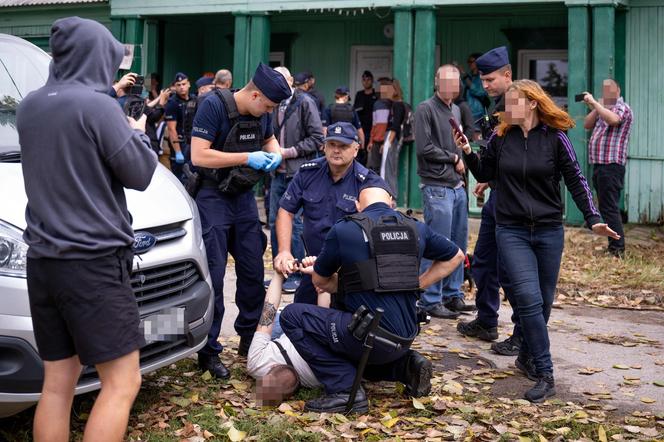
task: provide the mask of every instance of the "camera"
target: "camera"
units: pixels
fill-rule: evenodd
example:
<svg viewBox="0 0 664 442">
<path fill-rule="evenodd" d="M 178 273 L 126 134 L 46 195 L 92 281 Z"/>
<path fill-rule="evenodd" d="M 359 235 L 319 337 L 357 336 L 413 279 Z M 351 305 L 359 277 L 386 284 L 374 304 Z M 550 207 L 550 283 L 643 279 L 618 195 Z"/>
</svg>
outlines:
<svg viewBox="0 0 664 442">
<path fill-rule="evenodd" d="M 143 91 L 144 83 L 144 76 L 137 75 L 136 78 L 134 85 L 130 87 L 128 94 L 129 95 L 135 95 L 139 96 L 142 95 Z"/>
</svg>

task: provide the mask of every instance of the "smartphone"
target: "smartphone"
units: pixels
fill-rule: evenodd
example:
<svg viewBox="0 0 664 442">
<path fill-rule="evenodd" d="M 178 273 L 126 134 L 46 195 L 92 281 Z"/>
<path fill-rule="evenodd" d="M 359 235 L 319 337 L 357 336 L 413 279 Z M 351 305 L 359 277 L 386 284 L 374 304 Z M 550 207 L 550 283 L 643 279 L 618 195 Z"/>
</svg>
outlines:
<svg viewBox="0 0 664 442">
<path fill-rule="evenodd" d="M 468 141 L 463 132 L 460 125 L 458 124 L 454 118 L 450 118 L 449 121 L 450 124 L 454 133 L 464 138 L 467 143 Z"/>
<path fill-rule="evenodd" d="M 579 102 L 583 101 L 586 94 L 584 93 L 580 94 L 575 95 L 575 102 Z"/>
</svg>

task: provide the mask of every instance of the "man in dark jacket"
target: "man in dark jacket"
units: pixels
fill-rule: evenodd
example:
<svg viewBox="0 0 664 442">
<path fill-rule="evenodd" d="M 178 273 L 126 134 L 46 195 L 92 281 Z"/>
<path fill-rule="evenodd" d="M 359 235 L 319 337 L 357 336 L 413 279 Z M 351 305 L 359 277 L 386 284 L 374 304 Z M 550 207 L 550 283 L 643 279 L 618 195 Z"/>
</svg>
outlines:
<svg viewBox="0 0 664 442">
<path fill-rule="evenodd" d="M 34 440 L 68 440 L 71 405 L 82 365 L 95 366 L 103 386 L 90 414 L 84 434 L 85 439 L 122 440 L 125 432 L 130 409 L 140 387 L 139 350 L 146 343 L 139 327 L 139 313 L 130 282 L 133 257 L 131 249 L 134 237 L 123 188 L 143 190 L 149 185 L 158 160 L 144 131 L 145 115 L 136 121 L 125 116 L 115 100 L 106 94 L 124 54 L 124 48 L 103 25 L 91 20 L 71 17 L 55 21 L 51 31 L 50 47 L 53 58 L 47 85 L 28 95 L 18 107 L 17 126 L 22 152 L 22 165 L 27 197 L 25 241 L 28 245 L 27 281 L 35 339 L 44 365 L 44 383 L 34 422 Z"/>
<path fill-rule="evenodd" d="M 451 65 L 444 65 L 438 69 L 435 80 L 436 94 L 419 105 L 415 114 L 415 134 L 417 150 L 418 174 L 421 178 L 425 221 L 434 231 L 447 237 L 465 253 L 467 242 L 467 198 L 463 181 L 465 170 L 461 152 L 454 144 L 449 118 L 454 118 L 457 122 L 461 121 L 460 109 L 452 102 L 459 91 L 460 77 L 458 69 Z M 440 283 L 432 284 L 420 297 L 420 306 L 433 316 L 447 319 L 456 318 L 460 313 L 475 308 L 465 304 L 462 288 L 463 280 L 463 265 L 461 265 Z M 423 270 L 429 269 L 430 261 L 423 259 L 422 266 Z"/>
<path fill-rule="evenodd" d="M 274 131 L 279 143 L 283 160 L 272 178 L 270 188 L 270 200 L 269 223 L 273 256 L 277 255 L 279 250 L 275 224 L 280 201 L 294 175 L 304 163 L 316 157 L 323 142 L 323 130 L 316 103 L 306 92 L 299 88 L 294 90 L 293 95 L 280 103 L 279 107 L 273 111 Z M 300 260 L 305 257 L 305 252 L 301 237 L 303 229 L 301 212 L 294 219 L 291 247 L 295 257 Z M 284 282 L 283 290 L 288 293 L 294 293 L 299 285 L 299 274 L 293 274 Z M 285 75 L 288 82 L 290 76 L 285 74 L 284 68 L 279 68 L 279 72 Z"/>
</svg>

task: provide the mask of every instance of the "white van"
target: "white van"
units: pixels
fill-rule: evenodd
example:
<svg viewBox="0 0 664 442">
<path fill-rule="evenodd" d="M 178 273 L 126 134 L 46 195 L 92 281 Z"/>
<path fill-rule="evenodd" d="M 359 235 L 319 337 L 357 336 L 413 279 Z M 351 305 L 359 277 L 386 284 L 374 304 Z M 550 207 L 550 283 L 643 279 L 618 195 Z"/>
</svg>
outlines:
<svg viewBox="0 0 664 442">
<path fill-rule="evenodd" d="M 132 216 L 136 240 L 134 244 L 136 255 L 131 279 L 148 344 L 141 349 L 141 370 L 145 373 L 180 360 L 195 352 L 205 344 L 213 313 L 212 283 L 210 278 L 197 208 L 177 179 L 163 165 L 159 165 L 149 186 L 144 193 L 126 189 L 127 203 Z M 12 415 L 32 405 L 39 400 L 43 377 L 43 366 L 37 352 L 30 313 L 26 279 L 26 246 L 21 237 L 26 225 L 24 215 L 27 201 L 20 162 L 20 149 L 15 125 L 17 105 L 29 92 L 42 86 L 48 77 L 49 55 L 30 43 L 16 37 L 0 34 L 0 417 Z M 85 367 L 76 389 L 77 394 L 98 389 L 100 384 L 94 367 Z M 158 329 L 157 315 L 184 318 L 179 333 Z"/>
</svg>

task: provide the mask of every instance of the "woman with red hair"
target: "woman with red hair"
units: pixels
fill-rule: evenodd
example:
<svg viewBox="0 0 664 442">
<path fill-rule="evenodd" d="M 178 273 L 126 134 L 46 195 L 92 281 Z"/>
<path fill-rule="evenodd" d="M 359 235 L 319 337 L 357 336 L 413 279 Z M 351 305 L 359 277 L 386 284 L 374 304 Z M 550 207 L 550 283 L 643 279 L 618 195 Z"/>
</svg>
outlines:
<svg viewBox="0 0 664 442">
<path fill-rule="evenodd" d="M 479 182 L 497 180 L 496 223 L 496 238 L 499 254 L 512 283 L 524 338 L 515 366 L 537 383 L 525 393 L 525 398 L 532 402 L 541 402 L 555 394 L 553 371 L 547 327 L 556 287 L 564 243 L 563 208 L 560 182 L 561 177 L 590 228 L 597 234 L 615 238 L 619 236 L 603 223 L 594 205 L 588 183 L 582 174 L 573 147 L 565 131 L 575 126 L 572 118 L 555 104 L 551 98 L 536 82 L 529 80 L 517 80 L 506 91 L 506 107 L 500 123 L 481 158 L 472 151 L 465 136 L 458 134 L 455 138 L 457 145 L 462 148 L 468 167 Z"/>
</svg>

